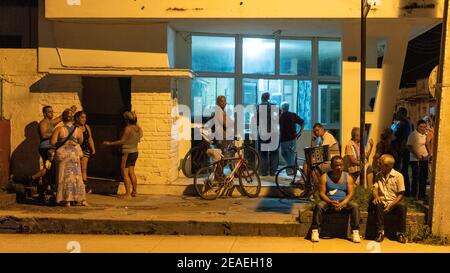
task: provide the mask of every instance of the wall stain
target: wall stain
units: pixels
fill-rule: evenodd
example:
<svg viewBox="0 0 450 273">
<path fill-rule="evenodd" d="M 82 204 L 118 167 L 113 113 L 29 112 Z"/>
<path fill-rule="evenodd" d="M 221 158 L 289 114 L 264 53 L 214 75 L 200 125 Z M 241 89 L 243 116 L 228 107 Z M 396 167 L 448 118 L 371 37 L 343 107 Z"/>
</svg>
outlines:
<svg viewBox="0 0 450 273">
<path fill-rule="evenodd" d="M 166 11 L 187 11 L 187 9 L 181 8 L 167 8 Z"/>
<path fill-rule="evenodd" d="M 167 8 L 166 11 L 186 11 L 190 10 L 197 11 L 201 11 L 205 9 L 203 8 L 198 8 L 188 9 L 182 8 L 178 8 L 174 7 L 176 8 Z"/>
<path fill-rule="evenodd" d="M 409 13 L 411 13 L 413 9 L 433 9 L 435 8 L 435 4 L 432 3 L 428 4 L 419 4 L 416 2 L 415 2 L 400 8 L 405 10 Z"/>
</svg>

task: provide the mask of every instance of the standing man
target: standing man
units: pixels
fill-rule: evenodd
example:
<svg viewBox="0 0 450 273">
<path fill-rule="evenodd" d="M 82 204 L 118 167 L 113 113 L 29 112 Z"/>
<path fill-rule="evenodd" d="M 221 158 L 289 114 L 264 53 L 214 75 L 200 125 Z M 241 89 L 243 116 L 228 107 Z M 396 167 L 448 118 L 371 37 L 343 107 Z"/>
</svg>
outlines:
<svg viewBox="0 0 450 273">
<path fill-rule="evenodd" d="M 279 135 L 278 133 L 279 109 L 275 104 L 270 102 L 270 92 L 264 92 L 261 97 L 261 103 L 257 107 L 257 125 L 258 131 L 259 149 L 261 157 L 261 176 L 275 176 L 278 167 L 279 157 L 279 143 L 278 139 Z"/>
<path fill-rule="evenodd" d="M 372 203 L 375 216 L 377 235 L 375 242 L 382 242 L 384 239 L 384 223 L 385 215 L 390 214 L 395 214 L 398 218 L 398 222 L 397 238 L 400 243 L 406 243 L 406 239 L 404 234 L 406 230 L 406 225 L 407 207 L 403 200 L 405 189 L 404 179 L 402 174 L 393 169 L 395 162 L 394 156 L 387 154 L 383 154 L 378 161 L 379 169 L 380 171 L 376 174 L 373 190 L 373 198 Z"/>
<path fill-rule="evenodd" d="M 54 130 L 56 125 L 62 121 L 62 115 L 58 116 L 59 117 L 54 118 L 54 112 L 51 106 L 43 106 L 42 110 L 44 118 L 39 123 L 39 132 L 40 138 L 39 153 L 42 158 L 44 163 L 48 160 L 48 150 L 53 147 L 50 143 L 50 138 Z M 76 110 L 76 106 L 74 105 L 70 108 L 74 114 Z"/>
<path fill-rule="evenodd" d="M 396 114 L 396 119 L 398 122 L 398 124 L 394 130 L 394 139 L 392 142 L 393 148 L 396 152 L 397 155 L 395 167 L 396 170 L 401 172 L 404 178 L 406 194 L 406 196 L 410 196 L 410 190 L 409 175 L 408 171 L 410 154 L 407 148 L 407 141 L 408 137 L 411 132 L 411 125 L 407 117 L 407 111 L 405 107 L 400 107 Z"/>
<path fill-rule="evenodd" d="M 280 138 L 281 154 L 286 162 L 286 166 L 293 166 L 295 163 L 295 157 L 297 137 L 300 135 L 304 127 L 304 120 L 300 118 L 297 114 L 289 111 L 289 102 L 283 102 L 281 106 L 282 113 L 280 116 Z M 297 134 L 297 124 L 300 125 L 300 130 Z"/>
<path fill-rule="evenodd" d="M 205 128 L 212 128 L 214 125 L 214 138 L 215 148 L 208 149 L 207 154 L 212 158 L 213 162 L 219 161 L 221 158 L 223 153 L 226 149 L 230 143 L 234 142 L 234 121 L 232 117 L 227 114 L 226 107 L 227 104 L 225 96 L 221 95 L 216 98 L 216 105 L 214 114 L 213 118 L 205 124 Z"/>
<path fill-rule="evenodd" d="M 417 124 L 416 130 L 409 135 L 407 142 L 407 146 L 410 153 L 410 163 L 412 170 L 412 182 L 411 193 L 412 197 L 417 197 L 417 184 L 419 189 L 418 196 L 418 200 L 425 200 L 426 186 L 428 175 L 428 160 L 430 153 L 431 148 L 430 146 L 430 142 L 427 141 L 427 123 L 423 120 L 419 120 Z"/>
<path fill-rule="evenodd" d="M 352 242 L 360 243 L 359 226 L 360 218 L 359 211 L 359 207 L 357 203 L 351 201 L 354 194 L 354 182 L 352 177 L 348 173 L 343 171 L 344 162 L 341 156 L 334 156 L 331 160 L 331 171 L 322 175 L 320 179 L 319 189 L 320 201 L 315 207 L 313 215 L 311 241 L 318 242 L 320 229 L 323 221 L 323 215 L 326 211 L 331 210 L 339 212 L 351 213 Z"/>
</svg>

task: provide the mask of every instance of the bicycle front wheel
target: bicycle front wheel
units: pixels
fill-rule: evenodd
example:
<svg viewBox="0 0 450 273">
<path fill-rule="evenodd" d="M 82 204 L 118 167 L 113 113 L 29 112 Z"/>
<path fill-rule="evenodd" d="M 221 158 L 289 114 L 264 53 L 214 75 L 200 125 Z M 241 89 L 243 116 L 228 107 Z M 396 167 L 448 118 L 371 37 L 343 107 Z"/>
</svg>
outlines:
<svg viewBox="0 0 450 273">
<path fill-rule="evenodd" d="M 205 151 L 202 147 L 198 146 L 200 147 L 195 147 L 191 148 L 185 156 L 182 161 L 181 169 L 184 175 L 188 178 L 193 178 L 197 171 L 203 167 L 207 165 L 208 160 L 207 155 Z"/>
<path fill-rule="evenodd" d="M 261 181 L 259 176 L 255 169 L 251 166 L 250 166 L 245 165 L 240 168 L 239 175 L 239 183 L 241 188 L 245 195 L 251 198 L 253 198 L 258 197 L 261 190 Z"/>
<path fill-rule="evenodd" d="M 206 200 L 213 200 L 218 197 L 223 185 L 221 182 L 217 181 L 215 171 L 215 164 L 210 166 L 204 167 L 197 171 L 194 177 L 194 187 L 198 195 L 202 198 Z"/>
<path fill-rule="evenodd" d="M 275 181 L 278 188 L 283 195 L 290 198 L 300 198 L 304 191 L 307 179 L 302 169 L 301 169 L 296 166 L 288 166 L 279 170 L 276 174 Z"/>
</svg>

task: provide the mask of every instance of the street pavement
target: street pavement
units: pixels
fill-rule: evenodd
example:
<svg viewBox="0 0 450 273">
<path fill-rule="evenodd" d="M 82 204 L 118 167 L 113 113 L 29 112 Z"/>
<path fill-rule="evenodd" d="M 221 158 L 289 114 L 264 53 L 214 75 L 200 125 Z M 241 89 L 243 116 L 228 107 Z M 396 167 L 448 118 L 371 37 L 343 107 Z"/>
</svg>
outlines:
<svg viewBox="0 0 450 273">
<path fill-rule="evenodd" d="M 251 236 L 207 236 L 151 235 L 66 235 L 44 234 L 0 234 L 0 253 L 68 253 L 72 252 L 91 253 L 220 253 L 450 253 L 450 246 L 440 246 L 410 243 L 404 244 L 386 239 L 380 244 L 373 241 L 364 240 L 358 244 L 342 239 L 322 239 L 317 244 L 300 237 L 273 237 Z"/>
</svg>

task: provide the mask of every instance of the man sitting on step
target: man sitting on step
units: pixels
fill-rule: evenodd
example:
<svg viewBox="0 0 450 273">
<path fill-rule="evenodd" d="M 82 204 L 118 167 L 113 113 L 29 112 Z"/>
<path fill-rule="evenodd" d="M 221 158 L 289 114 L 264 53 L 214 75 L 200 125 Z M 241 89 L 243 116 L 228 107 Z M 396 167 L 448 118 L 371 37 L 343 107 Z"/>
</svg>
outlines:
<svg viewBox="0 0 450 273">
<path fill-rule="evenodd" d="M 352 177 L 348 173 L 343 171 L 344 163 L 342 156 L 334 156 L 331 160 L 331 171 L 324 173 L 320 178 L 319 186 L 320 202 L 315 207 L 313 215 L 311 242 L 319 242 L 319 231 L 323 221 L 323 215 L 326 211 L 331 210 L 338 212 L 352 213 L 351 214 L 352 241 L 356 243 L 360 243 L 359 226 L 360 218 L 359 207 L 357 203 L 351 201 L 354 194 L 354 182 Z"/>
<path fill-rule="evenodd" d="M 383 241 L 384 237 L 384 219 L 386 214 L 394 214 L 398 217 L 399 229 L 397 233 L 397 238 L 399 242 L 406 243 L 406 239 L 404 234 L 406 230 L 406 225 L 407 207 L 404 202 L 402 202 L 405 192 L 405 185 L 403 175 L 395 170 L 393 168 L 395 161 L 394 156 L 387 154 L 383 154 L 378 161 L 378 166 L 380 171 L 376 174 L 375 181 L 373 188 L 373 202 L 376 223 L 376 227 L 378 235 L 375 240 L 377 242 Z"/>
</svg>

